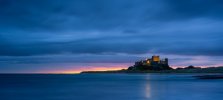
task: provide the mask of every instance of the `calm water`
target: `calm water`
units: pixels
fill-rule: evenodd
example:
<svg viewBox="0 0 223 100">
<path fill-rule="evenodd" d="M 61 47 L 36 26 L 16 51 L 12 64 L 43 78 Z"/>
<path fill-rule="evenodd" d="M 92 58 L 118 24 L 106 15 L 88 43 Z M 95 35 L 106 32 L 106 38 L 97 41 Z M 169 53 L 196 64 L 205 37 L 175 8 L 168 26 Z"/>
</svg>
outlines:
<svg viewBox="0 0 223 100">
<path fill-rule="evenodd" d="M 0 75 L 0 100 L 223 100 L 223 80 L 201 80 L 190 77 L 193 75 L 169 75 L 133 74 L 84 74 L 80 75 Z"/>
</svg>

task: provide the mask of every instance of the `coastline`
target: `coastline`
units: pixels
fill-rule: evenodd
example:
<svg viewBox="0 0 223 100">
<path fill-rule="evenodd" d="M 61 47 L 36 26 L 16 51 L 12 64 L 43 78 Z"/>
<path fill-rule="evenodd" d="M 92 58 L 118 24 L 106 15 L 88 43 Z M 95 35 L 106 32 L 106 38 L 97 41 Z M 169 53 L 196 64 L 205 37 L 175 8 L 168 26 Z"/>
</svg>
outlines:
<svg viewBox="0 0 223 100">
<path fill-rule="evenodd" d="M 223 73 L 223 67 L 221 66 L 219 67 L 215 67 L 201 68 L 185 69 L 180 69 L 164 70 L 157 71 L 153 70 L 129 70 L 125 69 L 119 70 L 101 71 L 84 71 L 79 74 L 89 73 L 93 73 L 91 74 L 96 73 L 151 73 L 166 74 L 164 73 L 168 74 L 166 73 L 173 74 L 177 73 L 182 74 L 180 73 L 185 74 L 189 73 L 187 74 L 193 73 L 191 74 L 197 73 L 201 74 L 206 73 L 219 74 Z"/>
</svg>

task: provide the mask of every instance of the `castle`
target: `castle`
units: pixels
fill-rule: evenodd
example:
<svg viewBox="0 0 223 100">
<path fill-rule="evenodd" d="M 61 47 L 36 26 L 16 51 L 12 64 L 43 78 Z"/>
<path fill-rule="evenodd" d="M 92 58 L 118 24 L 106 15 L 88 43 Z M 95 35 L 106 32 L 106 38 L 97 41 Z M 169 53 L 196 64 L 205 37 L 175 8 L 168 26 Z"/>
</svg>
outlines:
<svg viewBox="0 0 223 100">
<path fill-rule="evenodd" d="M 153 56 L 151 57 L 153 58 L 147 58 L 146 60 L 142 60 L 137 62 L 135 62 L 135 65 L 128 68 L 128 70 L 168 70 L 173 68 L 169 67 L 168 62 L 168 58 L 162 59 L 160 59 L 160 57 L 155 55 Z"/>
</svg>

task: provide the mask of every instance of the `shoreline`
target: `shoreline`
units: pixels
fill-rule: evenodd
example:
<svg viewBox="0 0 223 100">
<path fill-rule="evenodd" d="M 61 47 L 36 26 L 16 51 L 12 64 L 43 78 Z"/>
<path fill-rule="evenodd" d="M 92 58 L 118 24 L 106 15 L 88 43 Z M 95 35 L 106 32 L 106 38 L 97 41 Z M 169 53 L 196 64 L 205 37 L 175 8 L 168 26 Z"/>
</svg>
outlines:
<svg viewBox="0 0 223 100">
<path fill-rule="evenodd" d="M 210 74 L 208 73 L 213 74 L 223 74 L 223 68 L 222 66 L 220 67 L 215 67 L 201 68 L 185 69 L 180 69 L 164 70 L 157 71 L 153 70 L 129 70 L 125 69 L 121 70 L 117 70 L 103 71 L 84 71 L 79 74 L 89 73 L 93 73 L 91 74 L 98 73 L 131 73 L 129 74 L 134 73 L 153 73 L 168 74 L 172 74 L 170 73 L 174 74 L 178 73 L 187 74 L 188 72 L 188 74 L 192 73 L 190 74 L 197 73 L 201 74 L 203 73 Z"/>
</svg>

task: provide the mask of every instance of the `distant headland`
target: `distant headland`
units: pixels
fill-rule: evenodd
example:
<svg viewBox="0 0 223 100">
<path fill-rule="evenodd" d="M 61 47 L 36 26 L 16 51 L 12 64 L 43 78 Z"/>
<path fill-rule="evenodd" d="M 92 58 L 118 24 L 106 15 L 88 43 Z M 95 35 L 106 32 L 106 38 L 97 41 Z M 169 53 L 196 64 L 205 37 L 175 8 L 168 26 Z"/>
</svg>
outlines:
<svg viewBox="0 0 223 100">
<path fill-rule="evenodd" d="M 160 56 L 155 55 L 150 58 L 148 58 L 144 60 L 136 61 L 134 65 L 129 67 L 126 69 L 119 70 L 105 71 L 85 71 L 80 73 L 223 73 L 223 66 L 215 67 L 209 67 L 205 68 L 197 67 L 191 65 L 187 67 L 181 68 L 177 68 L 175 69 L 169 66 L 168 58 L 160 59 Z"/>
</svg>

